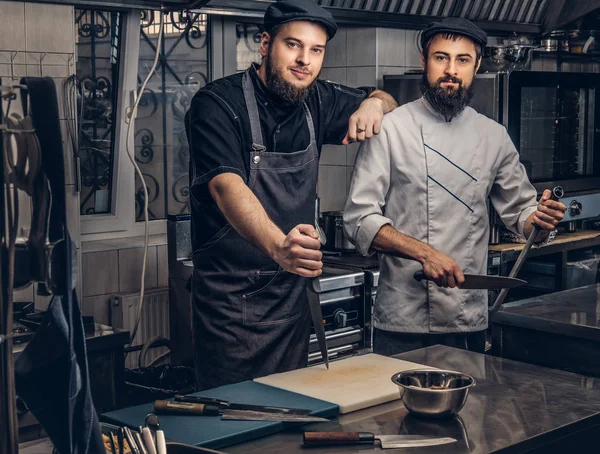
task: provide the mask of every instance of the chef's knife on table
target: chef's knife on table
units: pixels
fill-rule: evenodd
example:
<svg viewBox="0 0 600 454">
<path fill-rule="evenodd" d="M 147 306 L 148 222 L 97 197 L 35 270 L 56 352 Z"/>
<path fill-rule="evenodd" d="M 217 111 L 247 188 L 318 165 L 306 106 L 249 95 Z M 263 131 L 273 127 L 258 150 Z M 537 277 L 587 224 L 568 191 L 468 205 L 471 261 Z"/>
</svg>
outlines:
<svg viewBox="0 0 600 454">
<path fill-rule="evenodd" d="M 156 400 L 154 406 L 155 413 L 162 414 L 189 415 L 208 416 L 216 416 L 221 415 L 221 420 L 245 420 L 268 421 L 295 422 L 329 422 L 329 419 L 307 415 L 291 414 L 272 412 L 267 412 L 244 410 L 236 410 L 224 408 L 214 405 L 198 403 L 176 401 Z"/>
<path fill-rule="evenodd" d="M 510 277 L 494 276 L 471 274 L 464 274 L 465 282 L 460 287 L 460 289 L 489 289 L 512 288 L 518 287 L 527 284 L 526 281 L 519 279 Z M 414 279 L 418 281 L 429 280 L 422 269 L 413 274 Z"/>
<path fill-rule="evenodd" d="M 217 406 L 221 409 L 258 411 L 261 412 L 289 414 L 304 415 L 306 416 L 311 414 L 311 410 L 305 409 L 292 408 L 268 406 L 254 405 L 235 403 L 218 399 L 199 396 L 193 396 L 175 395 L 174 400 L 180 402 L 187 402 L 211 405 Z"/>
<path fill-rule="evenodd" d="M 457 441 L 456 439 L 447 437 L 433 437 L 418 435 L 378 435 L 368 432 L 305 432 L 303 436 L 304 447 L 343 445 L 374 445 L 376 440 L 380 440 L 382 449 L 414 447 L 422 447 L 453 443 Z"/>
</svg>

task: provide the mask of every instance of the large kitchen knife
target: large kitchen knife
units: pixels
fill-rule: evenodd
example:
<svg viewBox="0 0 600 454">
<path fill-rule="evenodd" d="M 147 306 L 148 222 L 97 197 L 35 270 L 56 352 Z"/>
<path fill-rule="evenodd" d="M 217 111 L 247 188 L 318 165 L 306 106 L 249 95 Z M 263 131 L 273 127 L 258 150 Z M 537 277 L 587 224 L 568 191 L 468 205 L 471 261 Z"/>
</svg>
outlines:
<svg viewBox="0 0 600 454">
<path fill-rule="evenodd" d="M 320 291 L 320 282 L 318 277 L 312 279 L 311 286 L 307 291 L 309 304 L 312 320 L 320 350 L 327 369 L 329 369 L 329 363 L 327 345 L 325 334 L 324 323 L 321 307 L 318 294 Z"/>
<path fill-rule="evenodd" d="M 453 443 L 458 440 L 448 437 L 432 437 L 417 435 L 378 435 L 368 432 L 305 432 L 303 437 L 304 447 L 320 446 L 345 445 L 355 445 L 359 444 L 366 445 L 371 445 L 375 444 L 375 440 L 380 440 L 382 449 L 433 446 L 443 444 Z"/>
<path fill-rule="evenodd" d="M 174 400 L 180 402 L 187 402 L 211 405 L 215 405 L 222 409 L 237 410 L 243 410 L 274 413 L 293 415 L 302 415 L 306 416 L 310 415 L 311 410 L 307 409 L 303 409 L 280 407 L 256 405 L 234 403 L 218 399 L 198 396 L 193 396 L 175 395 Z"/>
<path fill-rule="evenodd" d="M 527 284 L 527 282 L 523 280 L 511 277 L 493 276 L 484 275 L 464 274 L 465 282 L 460 287 L 460 289 L 490 289 L 513 288 Z M 428 280 L 423 270 L 421 270 L 414 273 L 414 277 L 417 281 Z"/>
<path fill-rule="evenodd" d="M 221 415 L 221 420 L 243 420 L 266 421 L 297 422 L 330 422 L 325 418 L 307 415 L 287 414 L 281 413 L 223 409 L 215 405 L 211 405 L 188 402 L 176 402 L 164 400 L 157 400 L 154 404 L 154 411 L 158 414 L 209 416 L 216 416 Z"/>
</svg>

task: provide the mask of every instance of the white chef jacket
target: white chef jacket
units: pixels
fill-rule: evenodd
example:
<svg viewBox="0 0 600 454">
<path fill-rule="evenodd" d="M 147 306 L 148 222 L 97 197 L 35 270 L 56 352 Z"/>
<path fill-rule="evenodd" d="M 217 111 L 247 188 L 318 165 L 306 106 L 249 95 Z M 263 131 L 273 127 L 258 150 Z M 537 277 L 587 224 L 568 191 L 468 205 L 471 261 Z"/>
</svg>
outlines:
<svg viewBox="0 0 600 454">
<path fill-rule="evenodd" d="M 505 128 L 496 122 L 467 107 L 449 123 L 422 98 L 399 107 L 384 117 L 380 134 L 363 143 L 357 157 L 344 216 L 345 232 L 364 256 L 372 253 L 371 244 L 381 227 L 389 223 L 397 230 L 431 246 L 453 258 L 465 273 L 486 274 L 489 236 L 488 198 L 504 223 L 511 230 L 522 234 L 524 222 L 536 209 L 536 191 L 529 181 L 518 154 Z M 416 282 L 412 275 L 423 267 L 419 262 L 380 253 L 380 277 L 374 313 L 374 327 L 389 331 L 412 333 L 450 333 L 479 331 L 487 328 L 488 316 L 487 291 L 441 288 L 431 281 Z"/>
</svg>

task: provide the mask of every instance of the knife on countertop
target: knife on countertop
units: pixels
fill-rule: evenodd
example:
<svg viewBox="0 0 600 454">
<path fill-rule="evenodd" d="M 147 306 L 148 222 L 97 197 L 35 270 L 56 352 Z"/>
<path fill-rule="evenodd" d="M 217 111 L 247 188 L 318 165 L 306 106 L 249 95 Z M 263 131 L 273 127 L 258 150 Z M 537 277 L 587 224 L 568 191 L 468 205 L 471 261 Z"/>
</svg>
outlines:
<svg viewBox="0 0 600 454">
<path fill-rule="evenodd" d="M 418 435 L 378 435 L 368 432 L 305 432 L 303 436 L 304 447 L 317 447 L 341 445 L 374 445 L 376 440 L 380 441 L 382 449 L 404 448 L 411 447 L 424 447 L 452 443 L 456 442 L 456 439 L 448 437 L 433 437 Z"/>
<path fill-rule="evenodd" d="M 217 406 L 221 409 L 242 410 L 264 412 L 286 414 L 291 414 L 309 416 L 312 410 L 304 409 L 269 406 L 254 405 L 235 403 L 218 399 L 199 396 L 193 396 L 175 395 L 174 400 L 180 402 L 187 402 L 211 405 Z"/>
<path fill-rule="evenodd" d="M 492 289 L 513 288 L 528 284 L 527 281 L 515 278 L 496 276 L 469 274 L 464 274 L 465 282 L 460 287 L 460 289 Z M 428 280 L 423 270 L 421 270 L 414 273 L 413 277 L 417 281 Z"/>
<path fill-rule="evenodd" d="M 241 420 L 264 421 L 299 422 L 329 422 L 329 419 L 314 416 L 271 412 L 264 412 L 245 410 L 234 410 L 220 407 L 216 405 L 211 405 L 198 403 L 175 401 L 157 400 L 154 404 L 154 409 L 157 414 L 161 414 L 207 416 L 216 416 L 221 415 L 221 420 Z"/>
</svg>

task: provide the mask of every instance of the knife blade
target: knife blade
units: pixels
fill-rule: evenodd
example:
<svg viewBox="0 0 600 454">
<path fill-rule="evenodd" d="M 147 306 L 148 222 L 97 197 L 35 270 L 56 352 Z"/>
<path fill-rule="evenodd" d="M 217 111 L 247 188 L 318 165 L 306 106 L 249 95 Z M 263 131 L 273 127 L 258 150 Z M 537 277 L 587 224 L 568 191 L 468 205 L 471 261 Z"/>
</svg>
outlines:
<svg viewBox="0 0 600 454">
<path fill-rule="evenodd" d="M 321 353 L 327 369 L 329 369 L 329 363 L 327 345 L 325 334 L 324 323 L 321 307 L 318 294 L 316 292 L 320 290 L 320 286 L 319 277 L 312 279 L 312 289 L 307 289 L 308 301 L 312 320 L 315 332 Z"/>
<path fill-rule="evenodd" d="M 272 413 L 289 414 L 302 415 L 306 416 L 310 415 L 311 410 L 305 409 L 292 408 L 268 406 L 244 404 L 235 403 L 218 399 L 199 396 L 192 396 L 176 395 L 173 400 L 180 402 L 187 402 L 211 405 L 215 405 L 222 409 L 239 410 L 244 410 L 264 412 Z"/>
<path fill-rule="evenodd" d="M 235 410 L 223 409 L 221 419 L 224 420 L 246 420 L 269 421 L 292 422 L 330 422 L 330 420 L 321 417 L 301 415 L 263 412 L 259 412 L 244 410 Z"/>
<path fill-rule="evenodd" d="M 432 446 L 456 442 L 456 439 L 448 437 L 433 437 L 418 435 L 378 435 L 368 432 L 305 432 L 303 436 L 304 446 L 308 447 L 317 446 L 348 445 L 363 444 L 374 445 L 376 440 L 380 440 L 382 449 Z"/>
<path fill-rule="evenodd" d="M 460 289 L 489 289 L 512 288 L 519 287 L 527 284 L 527 281 L 515 278 L 499 276 L 494 276 L 470 274 L 464 274 L 465 282 L 460 287 Z M 418 281 L 429 280 L 425 275 L 424 271 L 421 270 L 414 273 L 413 278 Z"/>
<path fill-rule="evenodd" d="M 174 402 L 163 400 L 157 400 L 154 404 L 154 409 L 157 414 L 190 415 L 201 416 L 216 416 L 221 415 L 221 419 L 226 420 L 244 420 L 267 421 L 298 422 L 329 422 L 329 419 L 314 416 L 254 411 L 222 409 L 215 405 L 210 405 L 188 402 Z"/>
</svg>

